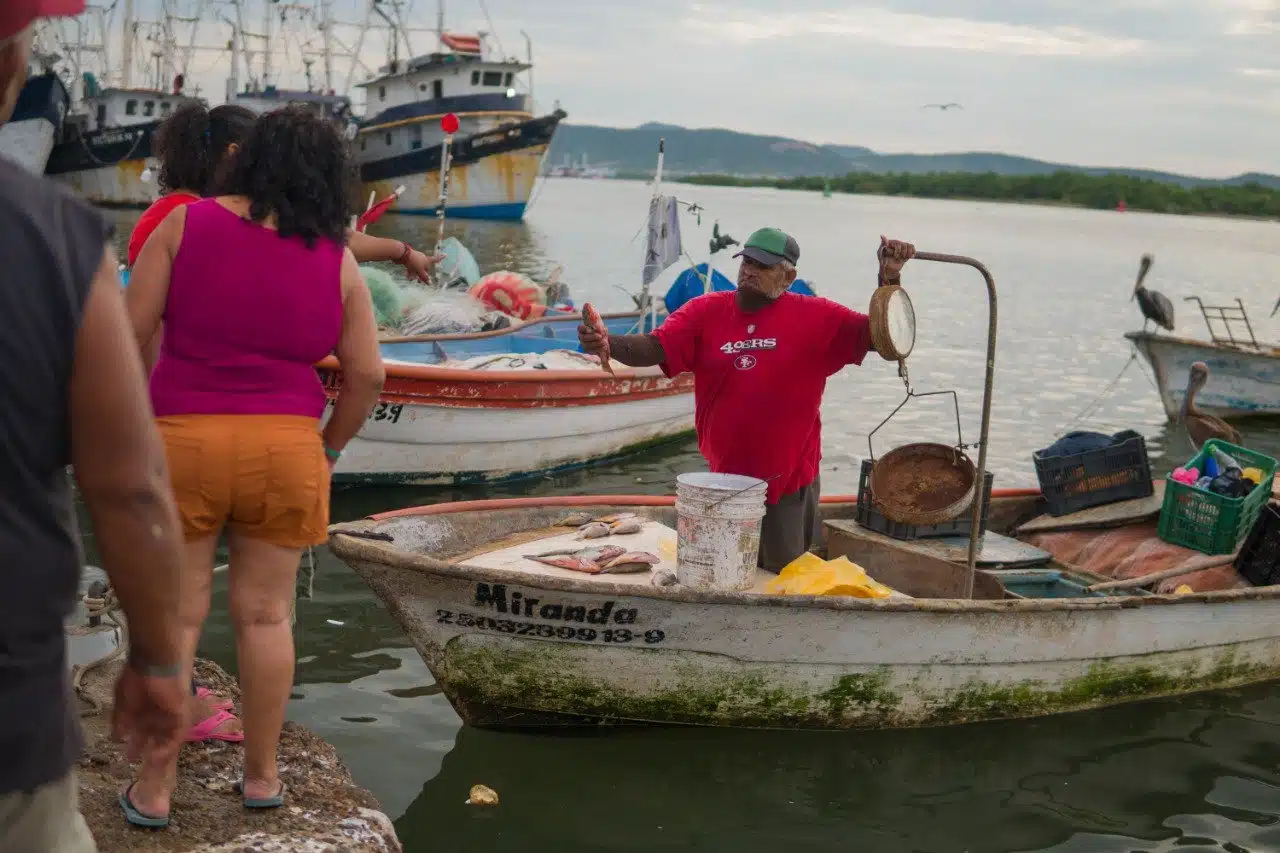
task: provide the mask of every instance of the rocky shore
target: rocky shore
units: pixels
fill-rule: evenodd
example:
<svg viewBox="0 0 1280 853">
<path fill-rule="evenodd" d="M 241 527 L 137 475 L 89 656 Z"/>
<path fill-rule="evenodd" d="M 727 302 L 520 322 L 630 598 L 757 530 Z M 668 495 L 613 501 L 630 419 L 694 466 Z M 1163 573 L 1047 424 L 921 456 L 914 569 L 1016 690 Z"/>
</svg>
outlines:
<svg viewBox="0 0 1280 853">
<path fill-rule="evenodd" d="M 138 829 L 127 824 L 116 799 L 134 772 L 120 746 L 110 739 L 110 706 L 120 662 L 90 670 L 84 677 L 80 698 L 86 747 L 78 769 L 80 807 L 102 853 L 129 851 L 180 853 L 401 853 L 402 849 L 390 821 L 371 794 L 356 786 L 333 747 L 297 724 L 286 723 L 280 746 L 281 774 L 288 787 L 285 805 L 275 810 L 253 811 L 245 809 L 233 788 L 241 774 L 241 751 L 238 744 L 211 742 L 183 745 L 169 828 L 161 830 Z M 197 661 L 197 679 L 217 693 L 239 702 L 239 689 L 236 681 L 211 662 Z"/>
</svg>

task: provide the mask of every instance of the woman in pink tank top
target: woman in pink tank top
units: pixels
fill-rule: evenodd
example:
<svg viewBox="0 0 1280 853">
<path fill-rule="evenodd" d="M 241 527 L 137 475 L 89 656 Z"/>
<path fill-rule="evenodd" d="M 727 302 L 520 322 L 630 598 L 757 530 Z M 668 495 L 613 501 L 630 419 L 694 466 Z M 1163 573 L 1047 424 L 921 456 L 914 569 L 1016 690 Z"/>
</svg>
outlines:
<svg viewBox="0 0 1280 853">
<path fill-rule="evenodd" d="M 333 125 L 300 109 L 283 109 L 259 118 L 222 180 L 222 194 L 172 211 L 147 242 L 136 262 L 126 296 L 139 346 L 152 339 L 163 320 L 164 334 L 151 381 L 151 399 L 166 446 L 169 473 L 186 538 L 180 619 L 187 678 L 209 604 L 215 548 L 224 529 L 230 549 L 230 608 L 236 634 L 243 697 L 244 763 L 242 794 L 247 808 L 275 807 L 284 800 L 275 754 L 293 679 L 294 655 L 290 615 L 298 564 L 304 548 L 323 543 L 327 536 L 330 468 L 373 409 L 384 379 L 371 300 L 350 250 L 345 247 L 347 147 Z M 129 822 L 154 827 L 167 825 L 178 756 L 146 755 L 138 779 L 120 797 Z M 326 399 L 313 364 L 334 352 L 342 363 L 344 382 L 328 422 L 320 428 Z"/>
</svg>

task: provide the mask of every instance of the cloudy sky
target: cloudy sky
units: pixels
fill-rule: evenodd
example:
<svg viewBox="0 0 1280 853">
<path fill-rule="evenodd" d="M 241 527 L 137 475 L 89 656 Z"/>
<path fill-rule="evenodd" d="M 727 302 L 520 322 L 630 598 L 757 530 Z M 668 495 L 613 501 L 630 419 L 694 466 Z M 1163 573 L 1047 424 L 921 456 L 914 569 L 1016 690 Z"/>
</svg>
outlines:
<svg viewBox="0 0 1280 853">
<path fill-rule="evenodd" d="M 1001 151 L 1078 164 L 1153 167 L 1214 177 L 1254 170 L 1280 173 L 1280 0 L 869 0 L 865 3 L 820 0 L 448 0 L 449 29 L 486 29 L 485 7 L 506 53 L 525 53 L 521 29 L 533 39 L 537 106 L 548 111 L 557 99 L 574 122 L 627 127 L 653 120 L 695 127 L 716 126 L 822 142 L 856 144 L 887 152 Z M 414 0 L 407 11 L 413 26 L 434 27 L 435 0 Z M 342 18 L 360 19 L 362 0 L 336 0 Z M 964 110 L 921 110 L 925 102 L 961 102 Z M 362 54 L 375 64 L 383 44 L 368 38 Z M 431 48 L 433 37 L 415 33 L 417 51 Z"/>
</svg>

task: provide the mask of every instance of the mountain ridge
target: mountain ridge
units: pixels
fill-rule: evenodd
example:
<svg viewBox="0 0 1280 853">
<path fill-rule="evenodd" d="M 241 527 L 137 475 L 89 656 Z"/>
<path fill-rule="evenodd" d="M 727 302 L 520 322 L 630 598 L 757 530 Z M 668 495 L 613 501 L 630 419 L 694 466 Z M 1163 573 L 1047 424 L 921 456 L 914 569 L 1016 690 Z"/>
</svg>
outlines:
<svg viewBox="0 0 1280 853">
<path fill-rule="evenodd" d="M 1062 171 L 1091 175 L 1120 175 L 1185 186 L 1240 186 L 1253 183 L 1272 189 L 1280 189 L 1280 176 L 1254 171 L 1223 179 L 1200 177 L 1146 168 L 1093 166 L 1060 163 L 998 152 L 967 151 L 932 154 L 878 152 L 864 146 L 831 143 L 821 144 L 780 136 L 745 133 L 724 128 L 691 128 L 655 121 L 628 128 L 562 123 L 548 152 L 547 165 L 556 167 L 570 157 L 576 163 L 585 155 L 592 166 L 612 168 L 623 174 L 645 174 L 653 171 L 659 138 L 666 138 L 664 171 L 673 177 L 701 174 L 719 174 L 750 178 L 835 177 L 859 171 L 875 173 L 990 172 L 1002 175 L 1037 175 Z"/>
</svg>

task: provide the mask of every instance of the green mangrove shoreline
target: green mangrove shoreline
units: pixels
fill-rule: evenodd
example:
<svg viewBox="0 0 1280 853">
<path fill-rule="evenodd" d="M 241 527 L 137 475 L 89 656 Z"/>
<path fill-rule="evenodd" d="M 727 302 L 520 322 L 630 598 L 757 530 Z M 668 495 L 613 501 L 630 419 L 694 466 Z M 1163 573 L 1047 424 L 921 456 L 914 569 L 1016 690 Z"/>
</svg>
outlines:
<svg viewBox="0 0 1280 853">
<path fill-rule="evenodd" d="M 1123 206 L 1126 210 L 1181 215 L 1201 215 L 1274 220 L 1280 219 L 1280 190 L 1254 183 L 1187 186 L 1116 174 L 1098 175 L 1061 171 L 1050 174 L 1022 175 L 958 172 L 936 173 L 895 173 L 877 174 L 857 172 L 838 177 L 749 178 L 718 174 L 691 175 L 671 178 L 672 182 L 705 186 L 760 187 L 804 191 L 821 191 L 827 188 L 836 193 L 1062 206 L 1086 209 L 1113 210 Z"/>
</svg>

